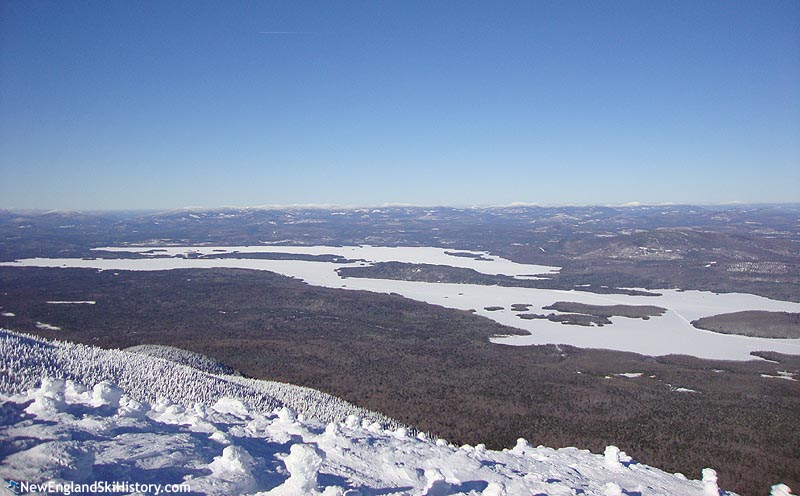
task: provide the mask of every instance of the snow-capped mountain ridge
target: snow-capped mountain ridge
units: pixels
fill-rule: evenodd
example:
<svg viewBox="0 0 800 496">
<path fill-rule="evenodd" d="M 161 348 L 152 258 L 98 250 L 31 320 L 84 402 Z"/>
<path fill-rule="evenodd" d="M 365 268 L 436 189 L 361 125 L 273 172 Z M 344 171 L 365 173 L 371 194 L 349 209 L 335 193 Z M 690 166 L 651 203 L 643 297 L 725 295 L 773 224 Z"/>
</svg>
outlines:
<svg viewBox="0 0 800 496">
<path fill-rule="evenodd" d="M 703 481 L 694 481 L 637 463 L 612 445 L 601 455 L 574 448 L 533 447 L 522 438 L 512 450 L 488 451 L 483 445 L 456 447 L 441 439 L 433 440 L 387 418 L 310 389 L 237 377 L 208 374 L 157 357 L 44 340 L 4 330 L 0 332 L 0 438 L 6 446 L 0 476 L 18 481 L 59 483 L 127 480 L 141 483 L 186 484 L 194 494 L 225 494 L 294 495 L 298 494 L 355 495 L 401 494 L 429 496 L 459 494 L 510 495 L 526 494 L 620 496 L 624 495 L 701 496 L 734 494 L 718 489 L 714 470 L 704 470 Z M 787 487 L 774 486 L 773 495 L 791 495 Z"/>
</svg>

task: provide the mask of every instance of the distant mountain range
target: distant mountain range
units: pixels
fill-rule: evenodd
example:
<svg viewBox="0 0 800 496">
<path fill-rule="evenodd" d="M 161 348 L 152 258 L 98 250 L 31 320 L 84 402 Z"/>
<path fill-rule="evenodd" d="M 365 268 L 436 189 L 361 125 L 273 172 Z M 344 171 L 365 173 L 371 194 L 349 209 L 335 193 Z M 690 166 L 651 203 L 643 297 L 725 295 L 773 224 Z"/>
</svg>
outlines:
<svg viewBox="0 0 800 496">
<path fill-rule="evenodd" d="M 660 205 L 545 207 L 528 205 L 468 208 L 395 206 L 360 208 L 261 207 L 209 209 L 185 209 L 162 212 L 26 212 L 0 211 L 0 262 L 32 257 L 92 257 L 92 247 L 115 245 L 217 245 L 234 246 L 271 244 L 330 245 L 427 246 L 486 251 L 514 261 L 562 267 L 563 288 L 569 288 L 577 276 L 596 286 L 695 289 L 723 292 L 746 292 L 783 300 L 800 301 L 800 221 L 800 204 L 776 205 L 735 205 Z"/>
</svg>

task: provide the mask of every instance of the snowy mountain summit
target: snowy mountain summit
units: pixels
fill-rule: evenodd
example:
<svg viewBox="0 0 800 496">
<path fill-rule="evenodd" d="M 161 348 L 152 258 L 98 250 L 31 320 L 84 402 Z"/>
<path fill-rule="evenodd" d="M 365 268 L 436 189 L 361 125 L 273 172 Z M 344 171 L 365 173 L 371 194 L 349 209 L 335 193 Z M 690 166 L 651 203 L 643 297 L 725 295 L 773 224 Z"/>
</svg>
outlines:
<svg viewBox="0 0 800 496">
<path fill-rule="evenodd" d="M 9 494 L 49 490 L 126 494 L 165 494 L 169 492 L 218 495 L 250 494 L 271 495 L 505 495 L 690 496 L 733 495 L 718 488 L 714 470 L 704 469 L 702 482 L 637 463 L 612 445 L 599 455 L 575 448 L 553 449 L 533 446 L 521 438 L 513 448 L 500 451 L 487 450 L 483 445 L 458 447 L 440 439 L 433 439 L 381 416 L 306 388 L 204 372 L 154 356 L 49 341 L 0 330 L 0 458 L 0 475 Z M 789 488 L 778 484 L 771 493 L 776 496 L 791 495 Z"/>
</svg>

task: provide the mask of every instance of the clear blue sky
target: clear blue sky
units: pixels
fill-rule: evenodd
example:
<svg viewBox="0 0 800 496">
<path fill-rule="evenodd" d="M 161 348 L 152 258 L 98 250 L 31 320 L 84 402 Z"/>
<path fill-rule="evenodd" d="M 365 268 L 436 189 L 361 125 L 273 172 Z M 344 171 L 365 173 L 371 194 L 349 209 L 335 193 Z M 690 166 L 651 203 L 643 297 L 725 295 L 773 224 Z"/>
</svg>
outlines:
<svg viewBox="0 0 800 496">
<path fill-rule="evenodd" d="M 800 2 L 794 1 L 480 1 L 392 2 L 0 1 L 0 208 L 89 209 L 313 203 L 376 204 L 391 202 L 454 205 L 524 202 L 557 203 L 685 202 L 800 202 Z"/>
</svg>

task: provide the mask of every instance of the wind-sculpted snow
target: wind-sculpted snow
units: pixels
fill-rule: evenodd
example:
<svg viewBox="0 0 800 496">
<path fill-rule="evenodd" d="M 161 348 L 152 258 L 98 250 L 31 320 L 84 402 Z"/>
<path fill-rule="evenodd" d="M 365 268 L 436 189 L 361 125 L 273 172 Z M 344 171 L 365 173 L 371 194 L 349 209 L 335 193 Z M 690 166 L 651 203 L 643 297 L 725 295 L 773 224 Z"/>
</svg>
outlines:
<svg viewBox="0 0 800 496">
<path fill-rule="evenodd" d="M 38 385 L 43 377 L 66 379 L 88 384 L 110 381 L 124 388 L 130 397 L 138 401 L 152 403 L 162 398 L 189 408 L 196 403 L 212 404 L 224 397 L 236 398 L 252 408 L 266 410 L 286 406 L 307 417 L 322 421 L 342 420 L 349 415 L 358 415 L 387 426 L 398 426 L 396 422 L 384 416 L 355 406 L 342 400 L 313 389 L 275 382 L 249 379 L 232 375 L 214 375 L 168 360 L 139 353 L 116 350 L 107 350 L 68 342 L 50 341 L 7 330 L 0 330 L 0 393 L 18 393 Z"/>
<path fill-rule="evenodd" d="M 363 416 L 368 415 L 372 418 L 384 423 L 395 425 L 394 421 L 384 417 L 353 406 L 336 397 L 325 394 L 310 388 L 270 381 L 266 381 L 246 378 L 230 367 L 201 354 L 169 346 L 159 345 L 140 345 L 125 349 L 125 351 L 139 353 L 164 359 L 215 375 L 226 375 L 225 380 L 229 383 L 245 387 L 274 399 L 281 404 L 289 406 L 309 418 L 326 420 L 341 419 L 353 413 Z"/>
<path fill-rule="evenodd" d="M 411 436 L 406 428 L 387 429 L 375 422 L 351 414 L 342 422 L 325 423 L 302 418 L 287 408 L 250 407 L 235 398 L 223 397 L 212 403 L 197 403 L 188 408 L 164 399 L 151 403 L 134 400 L 128 390 L 105 380 L 95 384 L 43 377 L 40 386 L 15 394 L 0 394 L 0 438 L 4 446 L 4 462 L 0 467 L 0 477 L 17 484 L 88 485 L 102 481 L 113 483 L 171 485 L 171 490 L 213 495 L 253 494 L 261 496 L 330 495 L 483 495 L 506 496 L 530 494 L 606 496 L 634 494 L 653 496 L 733 495 L 718 488 L 715 471 L 706 468 L 699 482 L 637 463 L 612 445 L 601 455 L 574 448 L 558 449 L 534 447 L 521 438 L 511 450 L 491 451 L 482 445 L 457 447 L 444 441 Z M 35 348 L 37 358 L 58 346 L 7 334 L 4 348 Z M 207 375 L 183 376 L 182 392 L 205 387 Z M 790 495 L 790 488 L 776 484 L 773 494 Z"/>
</svg>

